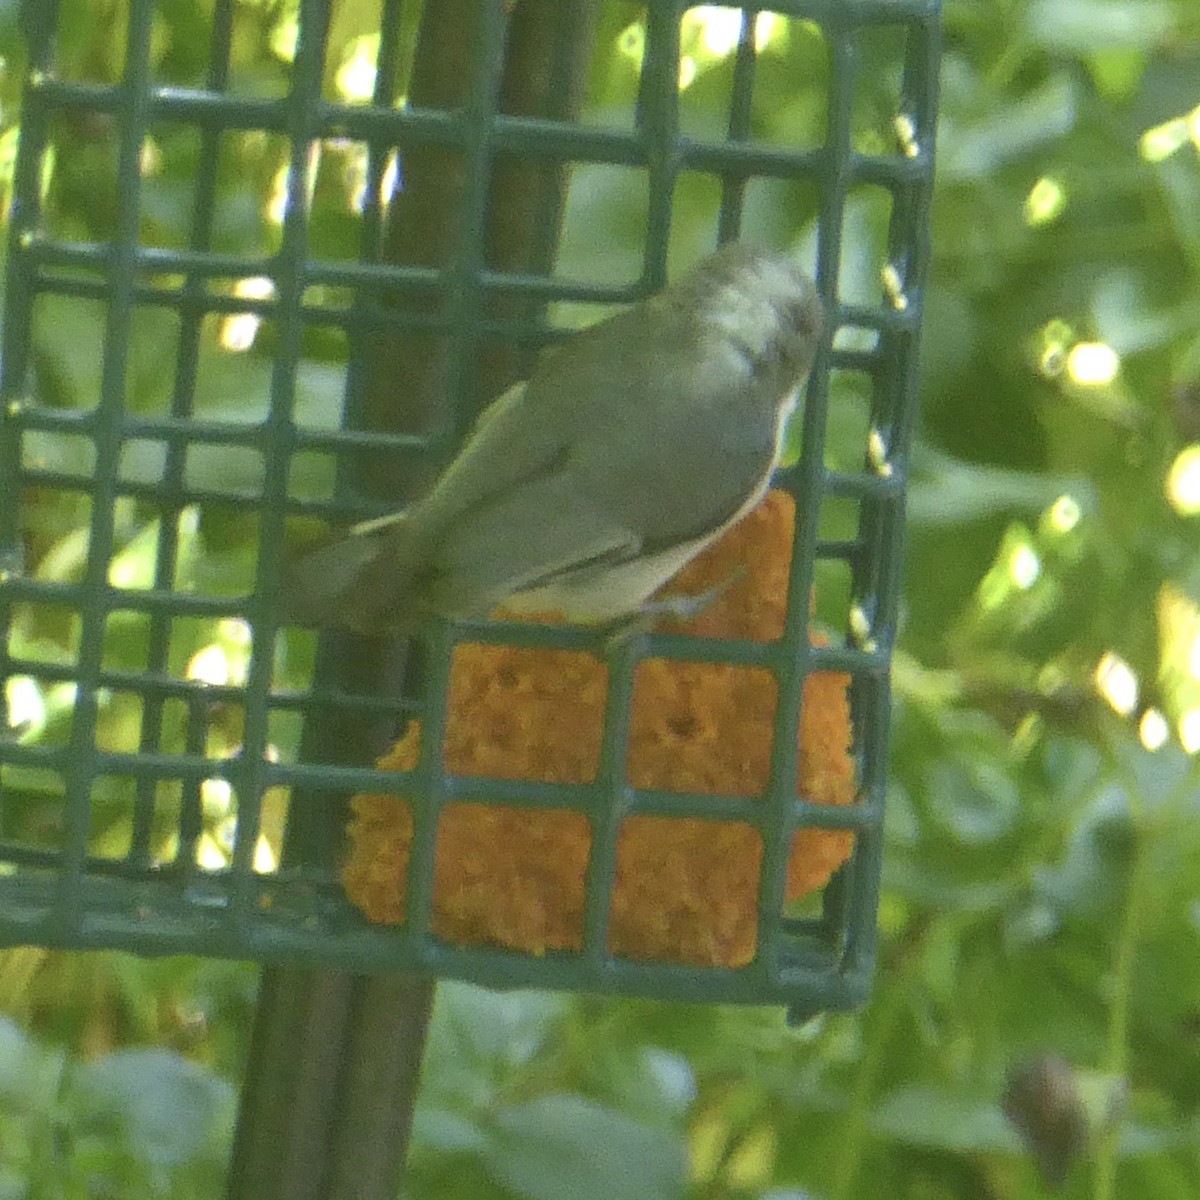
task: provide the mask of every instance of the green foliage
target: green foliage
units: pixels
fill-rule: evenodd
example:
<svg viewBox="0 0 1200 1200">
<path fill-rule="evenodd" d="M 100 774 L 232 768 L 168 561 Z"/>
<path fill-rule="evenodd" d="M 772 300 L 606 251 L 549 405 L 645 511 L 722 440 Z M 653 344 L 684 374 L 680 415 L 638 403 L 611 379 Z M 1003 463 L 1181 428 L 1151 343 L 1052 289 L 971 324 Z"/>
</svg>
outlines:
<svg viewBox="0 0 1200 1200">
<path fill-rule="evenodd" d="M 1080 1090 L 1125 1095 L 1118 1112 L 1101 1104 L 1081 1157 L 1063 1164 L 1065 1197 L 1191 1199 L 1200 1189 L 1200 788 L 1187 718 L 1199 710 L 1200 518 L 1166 490 L 1172 465 L 1200 433 L 1200 11 L 1192 0 L 954 0 L 947 4 L 932 276 L 924 297 L 922 421 L 912 456 L 908 586 L 896 688 L 881 965 L 868 1009 L 789 1030 L 778 1013 L 441 988 L 414 1137 L 407 1195 L 535 1200 L 564 1196 L 670 1200 L 1039 1199 L 1049 1190 L 1004 1108 L 1006 1082 L 1024 1062 L 1049 1053 L 1068 1062 Z M 228 1147 L 234 1079 L 243 1060 L 252 978 L 244 966 L 15 954 L 0 961 L 0 1002 L 38 1036 L 0 1021 L 0 1197 L 216 1196 Z M 176 586 L 234 595 L 251 586 L 256 526 L 241 502 L 261 487 L 262 459 L 215 443 L 190 448 L 185 478 L 215 499 L 188 511 Z M 634 171 L 594 166 L 573 174 L 560 268 L 566 277 L 626 282 L 637 267 L 646 210 L 644 181 Z M 49 234 L 103 243 L 118 212 L 113 127 L 104 115 L 82 113 L 58 126 L 44 181 Z M 825 128 L 828 50 L 815 26 L 795 20 L 764 50 L 751 129 L 764 142 L 819 145 Z M 35 383 L 40 404 L 87 411 L 98 397 L 105 306 L 93 300 L 43 297 L 35 321 Z M 257 260 L 279 246 L 271 205 L 288 147 L 269 134 L 223 139 L 214 246 Z M 263 418 L 278 330 L 242 325 L 243 351 L 223 348 L 230 324 L 211 317 L 201 333 L 195 404 L 202 422 L 251 424 Z M 194 131 L 153 128 L 138 227 L 144 245 L 186 247 L 201 146 Z M 248 97 L 285 95 L 295 4 L 245 0 L 237 5 L 230 89 Z M 632 118 L 641 5 L 605 4 L 586 121 L 625 128 Z M 121 74 L 124 0 L 65 0 L 58 72 L 66 79 L 110 82 Z M 313 247 L 326 259 L 354 258 L 361 147 L 325 144 L 313 165 Z M 43 579 L 78 579 L 86 557 L 87 499 L 47 487 L 28 494 L 27 534 L 33 568 Z M 861 153 L 890 152 L 900 49 L 885 26 L 857 46 L 863 79 L 851 134 Z M 162 414 L 171 402 L 162 363 L 181 349 L 178 318 L 148 305 L 133 322 L 126 396 L 131 413 Z M 155 6 L 155 79 L 203 85 L 211 2 L 179 0 Z M 744 208 L 747 237 L 813 252 L 818 196 L 806 185 L 752 184 Z M 338 425 L 347 349 L 340 333 L 305 331 L 296 420 L 311 429 Z M 876 302 L 887 198 L 863 188 L 849 205 L 842 297 Z M 683 44 L 697 71 L 680 103 L 688 136 L 719 137 L 733 67 L 690 28 Z M 712 178 L 680 178 L 669 253 L 674 268 L 711 243 L 720 194 Z M 7 192 L 23 65 L 15 4 L 0 4 L 1 175 Z M 150 508 L 129 500 L 115 514 L 124 587 L 153 581 L 158 529 Z M 15 649 L 48 664 L 73 660 L 78 622 L 46 605 L 17 615 Z M 54 817 L 62 781 L 34 769 L 7 776 L 6 819 L 30 836 Z M 70 690 L 32 686 L 13 703 L 21 738 L 48 745 L 65 737 Z M 829 466 L 855 470 L 866 406 L 852 382 L 835 380 Z M 346 0 L 336 6 L 325 90 L 374 27 L 378 5 Z M 91 443 L 67 433 L 29 437 L 28 461 L 86 477 Z M 239 663 L 231 632 L 197 620 L 169 648 L 173 674 L 213 644 Z M 146 627 L 133 618 L 110 631 L 105 665 L 144 664 Z M 1115 713 L 1095 682 L 1106 653 L 1126 663 L 1138 692 Z M 288 482 L 294 495 L 329 496 L 333 473 L 327 456 L 304 454 Z M 167 448 L 149 440 L 129 446 L 120 474 L 138 484 L 160 479 Z M 137 715 L 105 696 L 102 729 L 112 749 L 137 748 Z M 1071 352 L 1099 342 L 1120 357 L 1108 382 L 1082 376 Z M 98 797 L 95 839 L 121 839 L 127 796 Z M 280 672 L 298 680 L 310 648 L 297 642 Z M 181 749 L 185 725 L 166 716 L 162 749 Z M 237 727 L 216 723 L 213 752 L 236 745 Z M 563 304 L 554 317 L 571 325 L 596 314 Z M 345 303 L 327 287 L 311 303 Z"/>
<path fill-rule="evenodd" d="M 73 1200 L 106 1195 L 197 1198 L 212 1195 L 213 1180 L 222 1174 L 235 1103 L 231 1085 L 172 1051 L 151 1048 L 120 1050 L 83 1062 L 35 1044 L 12 1023 L 0 1017 L 0 1196 L 6 1198 L 58 1196 Z"/>
</svg>

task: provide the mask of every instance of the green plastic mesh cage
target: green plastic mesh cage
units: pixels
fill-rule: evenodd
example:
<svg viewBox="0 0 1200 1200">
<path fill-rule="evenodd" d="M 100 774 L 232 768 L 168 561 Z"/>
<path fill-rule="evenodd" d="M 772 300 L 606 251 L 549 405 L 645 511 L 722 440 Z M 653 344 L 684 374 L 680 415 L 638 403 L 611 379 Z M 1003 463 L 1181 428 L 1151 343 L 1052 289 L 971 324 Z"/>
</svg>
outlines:
<svg viewBox="0 0 1200 1200">
<path fill-rule="evenodd" d="M 932 174 L 938 29 L 936 0 L 787 0 L 748 6 L 487 3 L 339 5 L 301 0 L 292 16 L 229 0 L 191 7 L 130 0 L 115 30 L 120 70 L 90 72 L 66 51 L 74 4 L 29 0 L 21 11 L 29 57 L 10 207 L 0 427 L 0 666 L 8 719 L 0 743 L 0 942 L 331 964 L 359 972 L 401 968 L 493 985 L 580 989 L 692 1000 L 787 1003 L 800 1012 L 851 1006 L 865 996 L 874 952 L 893 644 Z M 719 243 L 737 237 L 794 250 L 809 263 L 832 318 L 776 485 L 797 499 L 785 637 L 769 642 L 658 631 L 632 639 L 608 660 L 591 772 L 571 784 L 462 772 L 447 749 L 453 673 L 463 646 L 594 655 L 593 631 L 498 621 L 430 627 L 409 646 L 282 626 L 280 572 L 299 544 L 411 498 L 450 457 L 483 403 L 528 371 L 540 348 L 618 305 L 644 296 Z M 501 811 L 585 822 L 574 904 L 575 944 L 513 944 L 445 932 L 439 847 L 451 814 L 467 805 L 485 823 Z M 717 846 L 733 826 L 749 835 L 750 950 L 737 961 L 682 961 L 621 951 L 614 916 L 631 820 L 689 821 Z M 647 660 L 757 671 L 775 692 L 763 789 L 753 796 L 636 785 L 630 774 L 631 707 Z M 806 679 L 846 673 L 852 717 L 853 803 L 831 808 L 795 788 Z M 347 899 L 342 876 L 356 794 L 402 797 L 405 867 L 393 882 L 399 921 L 376 924 Z M 789 862 L 800 830 L 850 830 L 854 850 L 815 896 L 789 896 Z M 404 773 L 372 765 L 416 717 L 421 753 Z M 274 74 L 247 80 L 237 65 L 254 39 L 270 39 Z M 529 849 L 527 865 L 566 853 L 552 838 Z M 80 188 L 95 199 L 86 225 L 72 217 Z M 661 923 L 674 921 L 665 866 Z"/>
</svg>

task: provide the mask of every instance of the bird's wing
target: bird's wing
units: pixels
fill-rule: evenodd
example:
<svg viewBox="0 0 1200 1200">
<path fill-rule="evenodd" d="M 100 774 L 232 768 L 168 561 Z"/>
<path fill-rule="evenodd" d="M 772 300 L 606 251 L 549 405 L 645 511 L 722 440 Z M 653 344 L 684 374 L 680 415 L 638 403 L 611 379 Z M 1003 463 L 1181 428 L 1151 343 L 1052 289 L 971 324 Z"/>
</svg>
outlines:
<svg viewBox="0 0 1200 1200">
<path fill-rule="evenodd" d="M 602 477 L 606 510 L 613 523 L 639 531 L 644 552 L 651 553 L 698 539 L 725 526 L 765 493 L 777 456 L 781 424 L 785 417 L 778 408 L 740 407 L 736 389 L 731 389 L 711 404 L 698 404 L 686 421 L 664 421 L 662 428 L 619 449 L 594 446 L 595 460 L 580 467 L 584 477 Z"/>
<path fill-rule="evenodd" d="M 457 457 L 448 466 L 430 493 L 408 511 L 421 536 L 436 539 L 460 516 L 529 481 L 543 477 L 559 466 L 575 432 L 570 422 L 539 419 L 537 399 L 530 403 L 527 382 L 513 385 L 483 411 Z"/>
<path fill-rule="evenodd" d="M 531 472 L 479 497 L 473 507 L 460 507 L 429 542 L 425 602 L 433 609 L 467 615 L 484 612 L 509 595 L 569 579 L 573 573 L 624 562 L 699 539 L 722 527 L 765 490 L 775 455 L 777 424 L 771 405 L 743 405 L 755 419 L 732 419 L 728 406 L 748 399 L 737 394 L 681 399 L 682 409 L 655 390 L 672 384 L 659 361 L 651 373 L 621 369 L 607 375 L 605 404 L 575 414 L 572 440 Z M 596 381 L 574 381 L 587 395 L 596 396 Z M 522 417 L 531 418 L 538 410 L 529 406 Z"/>
<path fill-rule="evenodd" d="M 581 492 L 617 527 L 634 530 L 647 550 L 663 549 L 702 537 L 733 519 L 748 500 L 764 491 L 780 448 L 782 429 L 793 397 L 763 390 L 772 387 L 758 377 L 732 347 L 696 347 L 684 335 L 666 343 L 632 336 L 625 359 L 615 368 L 599 359 L 572 363 L 573 389 L 583 395 L 606 389 L 605 404 L 592 414 L 573 449 L 571 467 Z"/>
<path fill-rule="evenodd" d="M 428 575 L 423 585 L 424 600 L 433 609 L 459 615 L 481 615 L 507 597 L 586 564 L 622 560 L 637 551 L 637 539 L 627 531 L 612 525 L 580 499 L 569 473 L 559 472 L 523 483 L 464 515 L 449 527 L 428 558 Z"/>
</svg>

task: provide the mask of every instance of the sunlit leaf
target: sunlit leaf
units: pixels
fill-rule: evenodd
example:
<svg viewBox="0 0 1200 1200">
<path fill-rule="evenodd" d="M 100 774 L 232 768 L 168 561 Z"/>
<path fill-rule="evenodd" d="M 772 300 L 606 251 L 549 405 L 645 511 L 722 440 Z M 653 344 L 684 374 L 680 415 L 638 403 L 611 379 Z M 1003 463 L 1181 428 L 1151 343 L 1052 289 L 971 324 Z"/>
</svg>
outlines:
<svg viewBox="0 0 1200 1200">
<path fill-rule="evenodd" d="M 1025 9 L 1026 35 L 1050 49 L 1064 53 L 1077 53 L 1107 49 L 1154 48 L 1169 35 L 1174 25 L 1172 5 L 1164 0 L 1033 0 Z"/>
</svg>

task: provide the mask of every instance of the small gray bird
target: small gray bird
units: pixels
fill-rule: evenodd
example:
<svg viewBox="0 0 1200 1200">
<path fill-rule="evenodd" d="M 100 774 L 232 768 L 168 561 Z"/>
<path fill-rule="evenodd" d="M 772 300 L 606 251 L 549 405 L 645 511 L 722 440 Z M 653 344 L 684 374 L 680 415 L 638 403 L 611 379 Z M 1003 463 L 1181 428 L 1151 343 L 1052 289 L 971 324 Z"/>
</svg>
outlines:
<svg viewBox="0 0 1200 1200">
<path fill-rule="evenodd" d="M 300 559 L 285 586 L 285 617 L 291 623 L 343 626 L 361 633 L 409 634 L 425 617 L 481 618 L 501 603 L 515 612 L 556 612 L 573 623 L 600 624 L 638 617 L 657 588 L 762 499 L 782 450 L 785 429 L 823 333 L 823 310 L 814 285 L 790 257 L 735 243 L 720 250 L 671 287 L 575 335 L 543 357 L 531 379 L 512 386 L 484 411 L 462 449 L 426 497 L 400 512 L 355 526 L 347 536 Z"/>
</svg>

